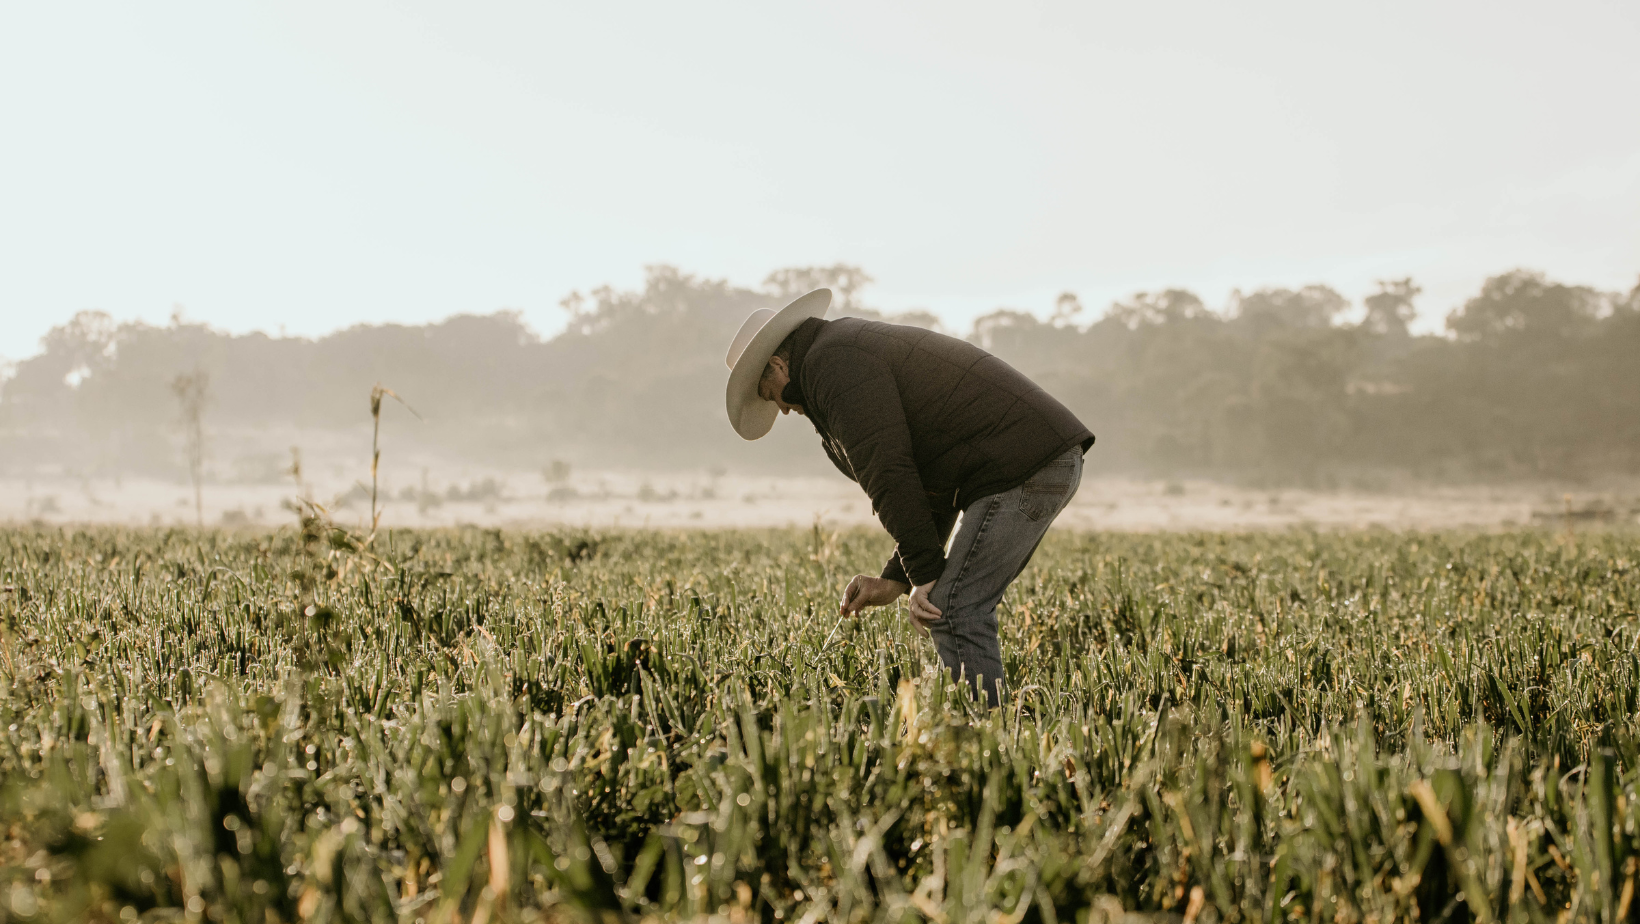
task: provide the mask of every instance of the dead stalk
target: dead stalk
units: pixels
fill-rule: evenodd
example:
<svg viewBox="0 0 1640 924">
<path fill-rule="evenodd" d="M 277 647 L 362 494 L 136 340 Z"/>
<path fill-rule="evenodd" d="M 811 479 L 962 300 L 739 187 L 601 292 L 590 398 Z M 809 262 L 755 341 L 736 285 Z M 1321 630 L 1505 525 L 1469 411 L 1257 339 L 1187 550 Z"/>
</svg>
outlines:
<svg viewBox="0 0 1640 924">
<path fill-rule="evenodd" d="M 371 389 L 370 408 L 373 421 L 371 476 L 371 518 L 370 532 L 366 542 L 367 546 L 374 539 L 382 512 L 378 505 L 378 476 L 380 453 L 379 439 L 382 404 L 383 397 L 391 397 L 420 421 L 420 415 L 392 390 L 384 387 L 379 382 Z"/>
</svg>

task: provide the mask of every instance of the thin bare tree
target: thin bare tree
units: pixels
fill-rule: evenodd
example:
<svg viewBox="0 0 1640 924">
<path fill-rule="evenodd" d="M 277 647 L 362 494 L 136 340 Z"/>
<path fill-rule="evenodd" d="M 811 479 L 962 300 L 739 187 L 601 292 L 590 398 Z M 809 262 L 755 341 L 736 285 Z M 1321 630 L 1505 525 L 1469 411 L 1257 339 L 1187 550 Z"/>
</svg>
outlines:
<svg viewBox="0 0 1640 924">
<path fill-rule="evenodd" d="M 191 373 L 179 374 L 171 383 L 172 390 L 178 400 L 185 437 L 185 444 L 189 473 L 194 492 L 197 525 L 202 528 L 203 524 L 202 501 L 202 479 L 205 448 L 202 418 L 205 405 L 208 399 L 209 379 L 208 374 L 197 368 Z"/>
</svg>

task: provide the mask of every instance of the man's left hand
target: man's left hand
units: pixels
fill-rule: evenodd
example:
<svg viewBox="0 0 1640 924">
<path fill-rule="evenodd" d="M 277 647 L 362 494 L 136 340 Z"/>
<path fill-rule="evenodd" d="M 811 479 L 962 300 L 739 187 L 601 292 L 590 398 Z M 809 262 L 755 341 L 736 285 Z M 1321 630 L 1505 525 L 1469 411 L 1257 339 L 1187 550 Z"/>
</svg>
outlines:
<svg viewBox="0 0 1640 924">
<path fill-rule="evenodd" d="M 846 587 L 840 605 L 840 614 L 847 616 L 858 616 L 865 608 L 889 604 L 910 589 L 907 584 L 889 579 L 861 574 L 855 576 Z"/>
<path fill-rule="evenodd" d="M 929 633 L 929 625 L 940 620 L 943 612 L 931 603 L 929 597 L 936 582 L 929 582 L 926 584 L 914 587 L 910 593 L 908 607 L 909 616 L 920 633 L 926 637 Z"/>
</svg>

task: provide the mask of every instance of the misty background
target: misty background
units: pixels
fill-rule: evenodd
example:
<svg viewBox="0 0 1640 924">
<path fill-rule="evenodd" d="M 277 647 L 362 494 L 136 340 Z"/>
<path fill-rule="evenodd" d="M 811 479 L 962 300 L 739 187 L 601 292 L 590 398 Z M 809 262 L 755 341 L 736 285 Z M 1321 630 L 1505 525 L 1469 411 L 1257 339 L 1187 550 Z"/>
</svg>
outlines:
<svg viewBox="0 0 1640 924">
<path fill-rule="evenodd" d="M 637 470 L 692 469 L 799 475 L 829 471 L 808 422 L 786 417 L 769 438 L 749 444 L 733 436 L 722 410 L 726 344 L 748 314 L 824 284 L 837 292 L 832 313 L 942 328 L 930 311 L 886 315 L 869 304 L 870 275 L 856 266 L 776 270 L 755 290 L 652 265 L 642 289 L 603 288 L 566 297 L 564 329 L 542 338 L 514 312 L 456 316 L 430 325 L 360 325 L 317 339 L 225 333 L 181 316 L 160 327 L 86 312 L 47 333 L 44 352 L 19 364 L 0 396 L 0 474 L 104 477 L 123 472 L 169 479 L 187 475 L 177 442 L 187 413 L 174 390 L 178 375 L 205 373 L 204 418 L 213 448 L 205 467 L 212 481 L 264 482 L 285 477 L 289 444 L 327 442 L 326 431 L 366 449 L 371 387 L 389 386 L 418 416 L 386 403 L 388 446 L 399 453 L 516 471 L 550 471 L 552 465 Z M 1007 308 L 982 316 L 963 335 L 1045 385 L 1096 431 L 1095 470 L 1104 474 L 1371 489 L 1422 482 L 1596 480 L 1640 473 L 1640 287 L 1608 293 L 1518 269 L 1492 277 L 1431 335 L 1408 332 L 1420 292 L 1413 279 L 1386 281 L 1357 305 L 1324 284 L 1238 293 L 1229 305 L 1211 307 L 1186 289 L 1136 293 L 1090 317 L 1074 293 L 1064 292 L 1047 318 Z"/>
<path fill-rule="evenodd" d="M 936 327 L 991 349 L 1062 397 L 1100 435 L 1091 471 L 1102 478 L 1378 491 L 1414 486 L 1631 484 L 1636 474 L 1635 282 L 1640 266 L 1639 6 L 1614 2 L 1096 5 L 1070 3 L 588 4 L 377 2 L 248 4 L 88 2 L 8 6 L 0 15 L 0 254 L 0 516 L 95 516 L 127 506 L 184 518 L 175 485 L 288 486 L 293 446 L 326 490 L 357 492 L 370 467 L 370 388 L 393 388 L 382 419 L 384 478 L 397 503 L 458 496 L 756 498 L 780 492 L 721 478 L 832 478 L 805 422 L 785 420 L 766 441 L 742 444 L 722 420 L 723 349 L 744 315 L 818 283 L 846 293 L 839 310 Z M 272 503 L 218 489 L 211 518 Z"/>
</svg>

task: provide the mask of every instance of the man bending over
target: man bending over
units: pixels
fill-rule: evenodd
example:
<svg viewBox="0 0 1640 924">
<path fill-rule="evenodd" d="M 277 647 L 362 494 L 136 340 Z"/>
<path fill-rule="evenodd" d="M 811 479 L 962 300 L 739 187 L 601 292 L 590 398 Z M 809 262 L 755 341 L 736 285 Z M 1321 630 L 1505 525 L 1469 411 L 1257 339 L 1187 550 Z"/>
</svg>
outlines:
<svg viewBox="0 0 1640 924">
<path fill-rule="evenodd" d="M 811 420 L 832 463 L 868 493 L 875 513 L 897 544 L 880 576 L 857 575 L 842 593 L 841 612 L 851 616 L 909 593 L 909 617 L 924 635 L 932 633 L 944 665 L 998 706 L 1005 686 L 995 610 L 1005 590 L 1030 559 L 1048 527 L 1078 489 L 1085 454 L 1095 436 L 1069 410 L 1012 367 L 967 342 L 919 328 L 851 318 L 822 320 L 831 300 L 830 290 L 819 288 L 778 311 L 759 309 L 745 321 L 728 351 L 727 413 L 737 433 L 751 441 L 768 433 L 777 415 L 794 412 Z"/>
</svg>

